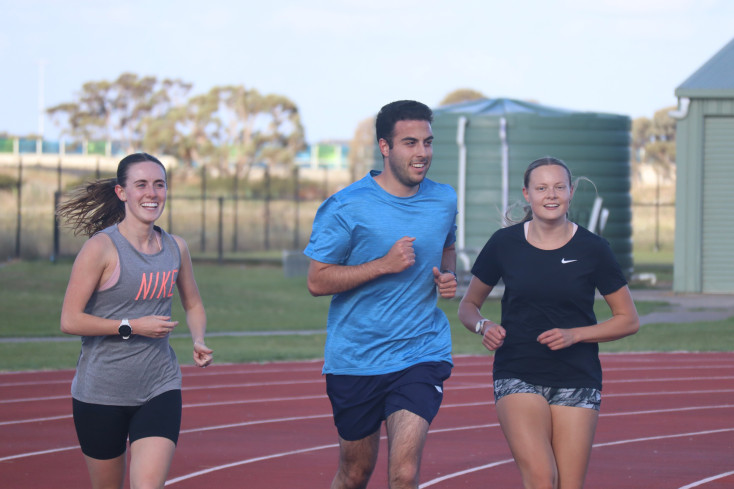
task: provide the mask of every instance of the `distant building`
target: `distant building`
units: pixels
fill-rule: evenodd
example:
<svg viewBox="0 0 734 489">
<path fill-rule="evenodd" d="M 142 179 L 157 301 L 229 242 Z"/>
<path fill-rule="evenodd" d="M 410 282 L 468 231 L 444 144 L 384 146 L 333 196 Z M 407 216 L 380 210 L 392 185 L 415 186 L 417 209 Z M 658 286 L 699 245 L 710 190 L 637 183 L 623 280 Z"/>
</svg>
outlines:
<svg viewBox="0 0 734 489">
<path fill-rule="evenodd" d="M 734 224 L 732 216 L 734 205 L 734 135 L 734 38 L 674 91 L 679 101 L 679 109 L 670 114 L 677 119 L 676 136 L 676 159 L 677 167 L 676 190 L 676 217 L 673 291 L 678 292 L 701 293 L 734 293 L 734 261 L 731 250 L 734 239 Z"/>
<path fill-rule="evenodd" d="M 349 143 L 345 142 L 324 142 L 311 145 L 308 145 L 306 149 L 296 155 L 296 163 L 300 168 L 316 170 L 320 169 L 335 170 L 348 170 Z"/>
</svg>

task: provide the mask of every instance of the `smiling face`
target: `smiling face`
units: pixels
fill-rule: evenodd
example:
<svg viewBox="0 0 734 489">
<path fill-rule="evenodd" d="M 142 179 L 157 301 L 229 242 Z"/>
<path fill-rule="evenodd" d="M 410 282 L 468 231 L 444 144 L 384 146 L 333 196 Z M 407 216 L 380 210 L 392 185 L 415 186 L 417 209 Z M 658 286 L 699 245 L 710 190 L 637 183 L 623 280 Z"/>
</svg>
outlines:
<svg viewBox="0 0 734 489">
<path fill-rule="evenodd" d="M 386 139 L 380 139 L 379 146 L 385 162 L 384 175 L 386 187 L 391 193 L 401 196 L 408 196 L 414 194 L 425 177 L 431 164 L 433 150 L 432 146 L 433 138 L 430 122 L 423 120 L 402 120 L 395 123 L 392 135 L 392 148 Z"/>
<path fill-rule="evenodd" d="M 523 195 L 530 205 L 534 219 L 552 221 L 561 219 L 565 220 L 573 193 L 567 170 L 560 165 L 548 164 L 537 167 L 530 173 L 527 186 L 523 188 Z"/>
<path fill-rule="evenodd" d="M 157 163 L 149 160 L 131 164 L 127 170 L 126 182 L 122 185 L 116 185 L 115 190 L 119 198 L 125 203 L 126 213 L 126 219 L 132 217 L 142 222 L 152 224 L 159 218 L 163 211 L 167 195 L 167 188 L 165 170 Z"/>
</svg>

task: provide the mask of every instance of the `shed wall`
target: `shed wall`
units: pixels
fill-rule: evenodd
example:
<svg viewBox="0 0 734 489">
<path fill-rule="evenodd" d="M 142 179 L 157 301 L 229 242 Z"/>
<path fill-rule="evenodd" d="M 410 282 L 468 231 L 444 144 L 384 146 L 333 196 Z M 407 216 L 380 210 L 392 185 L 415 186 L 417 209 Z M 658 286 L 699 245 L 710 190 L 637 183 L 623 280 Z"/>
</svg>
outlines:
<svg viewBox="0 0 734 489">
<path fill-rule="evenodd" d="M 734 227 L 730 213 L 725 211 L 731 208 L 732 191 L 734 179 L 734 99 L 696 99 L 691 101 L 687 116 L 677 122 L 677 174 L 676 201 L 686 205 L 676 205 L 676 221 L 673 289 L 677 292 L 699 293 L 704 292 L 734 292 L 734 262 L 731 258 L 732 237 L 728 235 Z"/>
</svg>

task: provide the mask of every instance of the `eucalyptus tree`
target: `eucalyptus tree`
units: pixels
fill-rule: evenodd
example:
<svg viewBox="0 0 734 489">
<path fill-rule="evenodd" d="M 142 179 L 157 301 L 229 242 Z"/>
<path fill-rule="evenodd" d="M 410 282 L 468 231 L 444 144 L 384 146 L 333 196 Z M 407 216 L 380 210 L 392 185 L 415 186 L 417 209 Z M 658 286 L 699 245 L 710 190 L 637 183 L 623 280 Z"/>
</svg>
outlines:
<svg viewBox="0 0 734 489">
<path fill-rule="evenodd" d="M 257 89 L 247 89 L 242 86 L 225 86 L 217 88 L 221 102 L 219 116 L 224 130 L 221 145 L 228 148 L 227 155 L 237 177 L 246 177 L 252 165 L 261 163 L 270 166 L 277 164 L 289 166 L 293 163 L 296 153 L 304 147 L 304 133 L 297 105 L 287 97 L 277 94 L 261 94 Z"/>
<path fill-rule="evenodd" d="M 270 171 L 274 165 L 283 165 L 289 168 L 293 165 L 296 153 L 305 146 L 303 129 L 298 109 L 295 103 L 285 96 L 276 94 L 261 94 L 257 89 L 248 89 L 241 85 L 220 87 L 213 89 L 217 91 L 220 104 L 218 116 L 222 129 L 219 146 L 222 150 L 219 155 L 224 158 L 224 167 L 231 169 L 233 181 L 235 232 L 233 234 L 233 249 L 237 250 L 237 216 L 240 179 L 248 180 L 253 165 L 262 164 L 265 168 L 265 248 L 269 248 L 270 193 L 269 189 Z"/>
<path fill-rule="evenodd" d="M 653 164 L 661 176 L 669 177 L 674 173 L 676 154 L 676 127 L 675 120 L 668 114 L 676 107 L 668 107 L 656 111 L 652 119 L 644 117 L 634 119 L 632 123 L 631 138 L 632 153 L 637 156 L 632 161 L 644 164 Z"/>
<path fill-rule="evenodd" d="M 487 98 L 482 92 L 473 89 L 465 88 L 461 88 L 453 91 L 447 94 L 439 104 L 441 106 L 453 104 L 480 99 Z"/>
<path fill-rule="evenodd" d="M 147 129 L 147 124 L 155 118 L 167 113 L 183 99 L 191 88 L 192 84 L 176 79 L 166 79 L 159 81 L 155 76 L 141 76 L 131 73 L 123 73 L 114 81 L 91 81 L 84 84 L 71 101 L 62 103 L 48 109 L 47 111 L 56 124 L 60 126 L 62 135 L 78 140 L 97 140 L 120 141 L 127 152 L 140 148 Z"/>
<path fill-rule="evenodd" d="M 350 141 L 350 150 L 348 155 L 348 159 L 352 182 L 355 181 L 365 175 L 368 170 L 372 169 L 374 164 L 376 143 L 375 137 L 375 117 L 369 117 L 359 122 Z"/>
</svg>

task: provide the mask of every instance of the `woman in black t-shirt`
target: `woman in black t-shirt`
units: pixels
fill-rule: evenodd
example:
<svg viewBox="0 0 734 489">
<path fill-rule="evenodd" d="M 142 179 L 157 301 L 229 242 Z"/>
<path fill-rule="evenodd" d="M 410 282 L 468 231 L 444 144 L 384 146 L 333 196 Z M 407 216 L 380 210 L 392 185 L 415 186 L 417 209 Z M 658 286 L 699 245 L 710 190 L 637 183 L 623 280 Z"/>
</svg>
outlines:
<svg viewBox="0 0 734 489">
<path fill-rule="evenodd" d="M 570 170 L 560 159 L 545 157 L 531 163 L 524 175 L 523 194 L 530 207 L 522 221 L 495 232 L 481 252 L 472 269 L 473 277 L 459 307 L 459 318 L 469 330 L 482 335 L 483 346 L 495 353 L 493 370 L 495 399 L 499 421 L 521 474 L 525 488 L 544 487 L 571 489 L 583 487 L 598 417 L 601 395 L 601 368 L 598 356 L 598 343 L 615 340 L 635 333 L 639 328 L 639 319 L 624 276 L 606 240 L 568 220 L 567 213 L 574 191 Z M 501 325 L 486 319 L 480 313 L 481 306 L 500 278 L 504 284 Z M 597 289 L 611 308 L 612 318 L 597 324 L 593 309 Z"/>
</svg>

